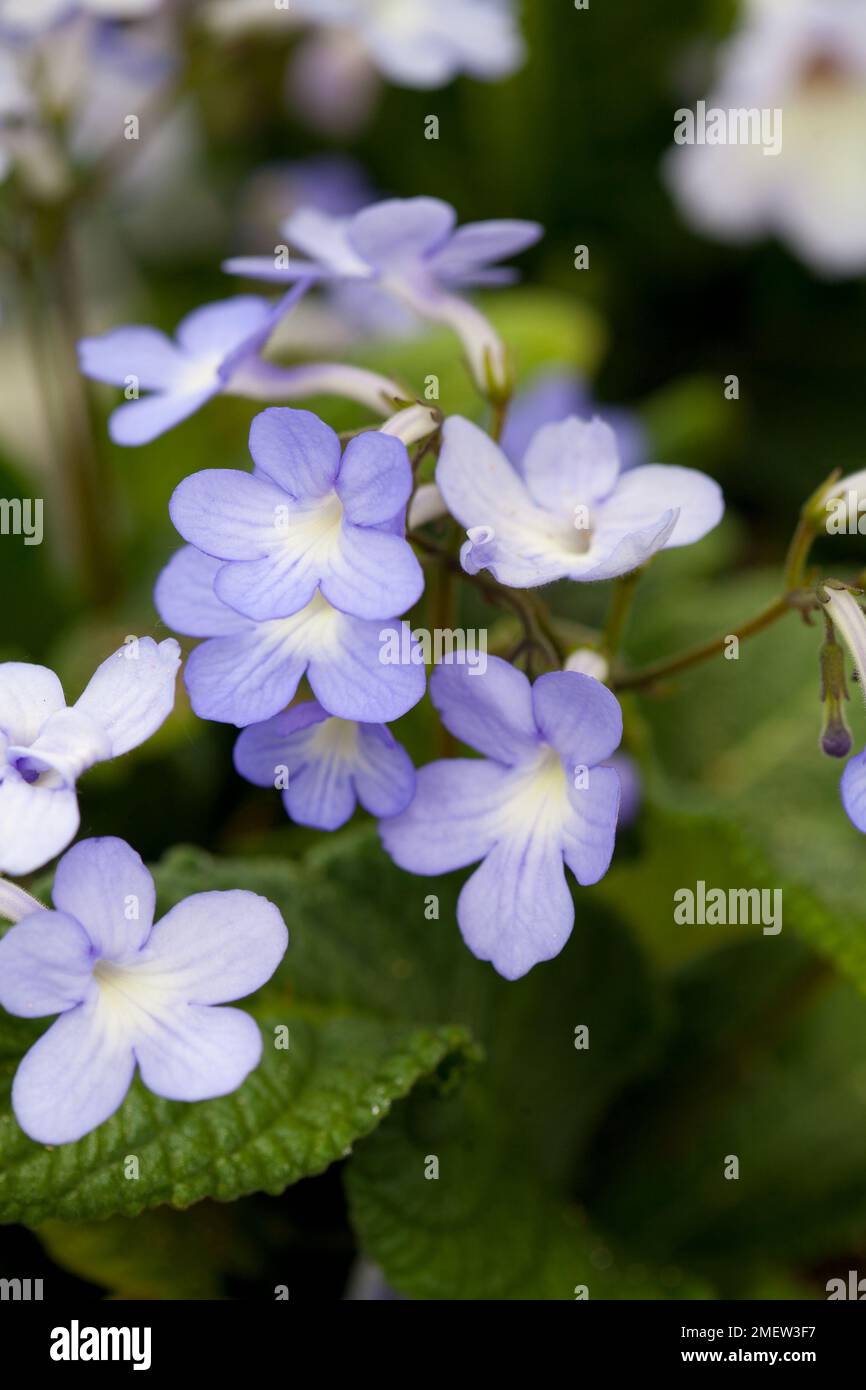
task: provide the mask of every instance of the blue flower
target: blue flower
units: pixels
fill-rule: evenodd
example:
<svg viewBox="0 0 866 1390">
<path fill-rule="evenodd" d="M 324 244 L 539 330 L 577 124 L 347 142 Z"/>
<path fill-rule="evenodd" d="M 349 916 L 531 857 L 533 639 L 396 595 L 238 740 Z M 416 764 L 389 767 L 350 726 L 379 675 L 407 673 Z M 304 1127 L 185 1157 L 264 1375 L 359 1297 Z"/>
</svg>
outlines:
<svg viewBox="0 0 866 1390">
<path fill-rule="evenodd" d="M 178 326 L 175 343 L 155 328 L 129 325 L 79 343 L 79 361 L 83 375 L 136 393 L 112 413 L 109 424 L 110 437 L 120 445 L 145 445 L 196 412 L 201 406 L 219 394 L 247 394 L 255 388 L 256 376 L 263 382 L 275 369 L 258 357 L 279 320 L 290 306 L 287 296 L 276 305 L 261 297 L 240 296 L 201 307 L 185 317 Z M 137 393 L 142 389 L 153 393 L 140 399 Z M 303 285 L 296 290 L 295 299 L 303 292 Z"/>
<path fill-rule="evenodd" d="M 425 681 L 424 661 L 392 666 L 381 659 L 380 623 L 343 614 L 317 593 L 306 607 L 288 618 L 254 621 L 224 604 L 213 588 L 222 563 L 189 545 L 176 553 L 157 581 L 155 603 L 163 620 L 177 632 L 208 639 L 192 652 L 185 665 L 185 680 L 194 711 L 201 717 L 243 727 L 269 719 L 290 704 L 305 673 L 316 699 L 331 715 L 367 723 L 385 723 L 402 716 L 424 696 Z"/>
<path fill-rule="evenodd" d="M 300 399 L 319 394 L 346 395 L 382 415 L 392 414 L 406 394 L 398 384 L 372 371 L 347 364 L 329 362 L 280 367 L 263 359 L 261 353 L 279 322 L 308 288 L 304 281 L 275 303 L 252 296 L 240 296 L 199 308 L 183 319 L 177 330 L 177 343 L 152 327 L 129 326 L 78 342 L 80 370 L 88 377 L 125 388 L 134 395 L 110 415 L 109 432 L 115 443 L 134 446 L 148 444 L 218 395 L 229 394 L 256 399 Z M 153 393 L 139 399 L 140 388 Z"/>
<path fill-rule="evenodd" d="M 17 875 L 34 871 L 64 849 L 75 835 L 79 822 L 76 779 L 96 763 L 117 757 L 144 742 L 164 722 L 173 707 L 176 674 L 180 663 L 180 648 L 173 638 L 158 644 L 148 637 L 131 639 L 101 665 L 74 706 L 67 708 L 63 689 L 55 673 L 43 666 L 12 662 L 0 664 L 0 871 Z"/>
<path fill-rule="evenodd" d="M 309 208 L 297 210 L 285 223 L 285 235 L 306 259 L 290 259 L 286 266 L 273 257 L 237 257 L 226 262 L 224 268 L 231 273 L 279 283 L 297 280 L 358 282 L 377 285 L 422 318 L 449 325 L 461 338 L 477 381 L 484 388 L 505 389 L 508 376 L 503 344 L 482 314 L 453 291 L 475 286 L 508 284 L 515 278 L 513 272 L 497 263 L 531 246 L 543 234 L 539 224 L 514 220 L 483 221 L 455 229 L 456 217 L 453 207 L 438 199 L 420 197 L 380 201 L 348 217 L 335 217 Z"/>
<path fill-rule="evenodd" d="M 289 617 L 307 606 L 318 591 L 335 609 L 367 619 L 395 617 L 412 607 L 424 590 L 423 572 L 403 533 L 405 507 L 412 490 L 412 472 L 405 444 L 391 435 L 371 430 L 353 438 L 342 456 L 338 435 L 311 412 L 272 407 L 254 418 L 250 433 L 250 451 L 256 466 L 253 475 L 230 469 L 208 469 L 183 480 L 170 501 L 170 516 L 182 537 L 212 557 L 223 561 L 213 582 L 217 598 L 254 621 Z"/>
<path fill-rule="evenodd" d="M 416 874 L 438 874 L 483 861 L 461 890 L 457 911 L 459 928 L 469 949 L 506 978 L 515 979 L 561 951 L 573 927 L 574 907 L 564 874 L 564 862 L 582 885 L 595 883 L 605 875 L 612 856 L 620 795 L 617 772 L 603 765 L 621 742 L 622 716 L 616 697 L 594 678 L 566 670 L 541 676 L 534 683 L 500 658 L 490 658 L 484 675 L 470 674 L 466 667 L 439 666 L 431 676 L 431 696 L 447 729 L 484 757 L 433 762 L 418 771 L 416 796 L 405 812 L 379 825 L 384 846 L 398 865 Z"/>
<path fill-rule="evenodd" d="M 829 587 L 829 585 L 819 590 L 819 596 L 829 617 L 845 643 L 852 658 L 861 692 L 866 689 L 866 617 L 855 595 L 849 589 Z M 843 808 L 854 826 L 866 834 L 866 748 L 864 751 L 849 760 L 842 774 L 840 785 L 840 792 Z"/>
<path fill-rule="evenodd" d="M 693 469 L 649 464 L 621 474 L 616 435 L 609 425 L 598 419 L 587 422 L 576 417 L 542 427 L 533 437 L 519 467 L 512 466 L 501 449 L 481 429 L 461 417 L 451 417 L 443 426 L 443 445 L 436 471 L 436 483 L 449 512 L 467 528 L 468 538 L 461 551 L 462 564 L 469 574 L 488 568 L 503 585 L 520 588 L 537 586 L 563 578 L 590 581 L 614 578 L 638 567 L 658 550 L 689 544 L 701 538 L 717 524 L 724 511 L 722 492 L 714 481 Z"/>
<path fill-rule="evenodd" d="M 331 717 L 316 701 L 299 704 L 270 720 L 244 728 L 235 745 L 234 764 L 240 775 L 259 787 L 281 787 L 285 811 L 295 822 L 323 830 L 336 830 L 353 815 L 357 801 L 375 817 L 388 817 L 405 810 L 415 792 L 415 772 L 409 756 L 384 725 L 359 723 Z"/>
<path fill-rule="evenodd" d="M 155 886 L 139 856 L 121 839 L 105 838 L 80 841 L 58 864 L 53 891 L 54 910 L 41 909 L 25 917 L 0 940 L 0 1002 L 9 1013 L 26 1018 L 61 1015 L 21 1060 L 13 1083 L 12 1105 L 21 1128 L 36 1142 L 55 1145 L 75 1141 L 107 1120 L 123 1102 L 137 1066 L 145 1087 L 169 1100 L 195 1101 L 228 1094 L 238 1088 L 260 1061 L 263 1040 L 256 1022 L 242 1010 L 211 1007 L 246 996 L 268 982 L 286 952 L 288 934 L 278 909 L 264 898 L 247 891 L 203 892 L 181 901 L 154 926 Z"/>
</svg>

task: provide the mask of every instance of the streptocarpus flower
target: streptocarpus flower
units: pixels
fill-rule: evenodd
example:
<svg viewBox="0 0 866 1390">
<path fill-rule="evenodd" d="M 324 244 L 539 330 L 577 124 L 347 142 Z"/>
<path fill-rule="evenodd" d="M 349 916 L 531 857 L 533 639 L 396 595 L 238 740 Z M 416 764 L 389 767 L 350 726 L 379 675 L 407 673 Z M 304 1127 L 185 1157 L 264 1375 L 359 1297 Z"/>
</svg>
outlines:
<svg viewBox="0 0 866 1390">
<path fill-rule="evenodd" d="M 853 660 L 861 691 L 866 690 L 866 617 L 855 595 L 849 589 L 832 587 L 828 584 L 819 591 L 819 596 L 839 635 L 843 640 Z M 866 749 L 851 759 L 846 764 L 840 782 L 840 795 L 845 812 L 858 830 L 866 834 Z"/>
<path fill-rule="evenodd" d="M 866 8 L 857 0 L 750 0 L 743 23 L 723 50 L 720 78 L 715 90 L 699 110 L 700 124 L 682 124 L 674 137 L 682 144 L 670 152 L 666 166 L 667 179 L 686 216 L 700 231 L 737 244 L 773 233 L 786 241 L 799 257 L 819 271 L 834 276 L 859 275 L 866 267 L 866 171 L 862 155 L 866 132 Z"/>
<path fill-rule="evenodd" d="M 78 830 L 79 818 L 76 790 L 77 778 L 96 763 L 119 756 L 142 743 L 159 728 L 173 708 L 175 680 L 180 661 L 180 648 L 173 638 L 159 643 L 147 637 L 130 639 L 98 668 L 78 701 L 68 709 L 58 676 L 46 667 L 13 662 L 0 664 L 0 871 L 16 875 L 34 871 L 65 848 Z"/>
<path fill-rule="evenodd" d="M 694 470 L 674 466 L 648 465 L 620 474 L 616 435 L 601 419 L 587 422 L 574 417 L 538 430 L 518 467 L 513 467 L 499 447 L 480 428 L 460 417 L 450 417 L 443 426 L 443 445 L 436 471 L 436 483 L 450 513 L 467 528 L 469 538 L 460 552 L 463 565 L 469 574 L 488 568 L 501 583 L 513 587 L 533 587 L 563 578 L 586 581 L 609 579 L 637 568 L 659 549 L 681 546 L 699 540 L 719 522 L 723 512 L 722 492 L 713 480 Z"/>
<path fill-rule="evenodd" d="M 338 610 L 364 618 L 392 618 L 412 607 L 424 589 L 423 573 L 411 547 L 403 537 L 405 507 L 412 490 L 412 472 L 405 444 L 394 436 L 371 430 L 353 438 L 342 455 L 338 435 L 310 411 L 271 408 L 254 417 L 248 442 L 255 465 L 253 475 L 233 469 L 209 469 L 186 478 L 174 492 L 169 508 L 172 521 L 183 538 L 222 563 L 213 582 L 217 598 L 256 622 L 289 617 L 309 605 L 317 591 Z"/>
<path fill-rule="evenodd" d="M 289 705 L 304 674 L 321 707 L 337 717 L 368 723 L 387 723 L 407 712 L 424 696 L 425 674 L 423 663 L 388 664 L 381 659 L 380 623 L 343 614 L 317 593 L 307 606 L 288 618 L 254 621 L 224 604 L 213 589 L 221 563 L 189 545 L 176 553 L 157 580 L 155 605 L 164 621 L 178 633 L 207 639 L 190 654 L 185 667 L 185 681 L 194 711 L 202 718 L 244 726 L 268 720 Z"/>
<path fill-rule="evenodd" d="M 453 291 L 473 286 L 510 284 L 514 273 L 497 263 L 531 246 L 543 234 L 540 225 L 529 221 L 503 220 L 468 224 L 455 230 L 455 209 L 437 198 L 390 199 L 371 205 L 351 217 L 335 217 L 303 208 L 288 219 L 284 230 L 288 239 L 307 259 L 290 259 L 287 267 L 272 257 L 238 257 L 225 262 L 227 272 L 278 283 L 302 279 L 374 283 L 425 319 L 449 325 L 461 339 L 477 382 L 484 389 L 504 390 L 508 380 L 504 346 L 487 320 L 474 306 Z"/>
<path fill-rule="evenodd" d="M 383 724 L 362 724 L 331 717 L 316 701 L 299 704 L 270 720 L 244 728 L 234 747 L 234 763 L 239 774 L 256 786 L 281 788 L 285 811 L 295 822 L 323 830 L 336 830 L 350 818 L 358 801 L 372 816 L 389 817 L 405 810 L 415 792 L 415 771 L 407 753 Z"/>
<path fill-rule="evenodd" d="M 302 282 L 275 304 L 256 296 L 240 296 L 198 308 L 180 322 L 175 342 L 152 327 L 128 326 L 79 342 L 79 361 L 83 375 L 136 393 L 110 415 L 109 432 L 115 443 L 134 446 L 148 444 L 221 393 L 258 399 L 303 398 L 319 392 L 348 395 L 384 415 L 391 412 L 403 394 L 400 387 L 377 374 L 352 366 L 328 363 L 282 368 L 263 360 L 260 354 L 278 323 L 307 289 Z M 153 394 L 138 398 L 140 389 Z"/>
<path fill-rule="evenodd" d="M 500 658 L 489 657 L 485 673 L 471 676 L 465 667 L 440 665 L 430 678 L 431 696 L 447 729 L 483 755 L 481 759 L 443 760 L 418 769 L 416 796 L 404 813 L 381 823 L 380 832 L 386 850 L 400 867 L 417 874 L 439 874 L 483 861 L 461 890 L 457 912 L 459 928 L 469 949 L 506 978 L 515 979 L 561 951 L 573 927 L 574 908 L 562 865 L 567 865 L 581 885 L 594 884 L 606 874 L 613 851 L 620 792 L 616 771 L 603 765 L 620 743 L 623 716 L 615 696 L 594 678 L 568 671 L 544 674 L 531 685 L 525 676 Z"/>
<path fill-rule="evenodd" d="M 23 1058 L 14 1079 L 11 1102 L 21 1128 L 35 1141 L 51 1145 L 73 1142 L 105 1122 L 122 1104 L 138 1067 L 144 1086 L 169 1100 L 196 1101 L 226 1095 L 237 1089 L 260 1061 L 263 1041 L 257 1023 L 242 1010 L 212 1007 L 248 996 L 271 979 L 285 952 L 289 937 L 277 907 L 251 891 L 202 892 L 179 902 L 154 926 L 155 886 L 139 856 L 122 839 L 104 838 L 81 841 L 59 861 L 53 889 L 54 910 L 43 909 L 24 918 L 0 940 L 0 1002 L 10 1014 L 27 1018 L 61 1015 Z"/>
</svg>

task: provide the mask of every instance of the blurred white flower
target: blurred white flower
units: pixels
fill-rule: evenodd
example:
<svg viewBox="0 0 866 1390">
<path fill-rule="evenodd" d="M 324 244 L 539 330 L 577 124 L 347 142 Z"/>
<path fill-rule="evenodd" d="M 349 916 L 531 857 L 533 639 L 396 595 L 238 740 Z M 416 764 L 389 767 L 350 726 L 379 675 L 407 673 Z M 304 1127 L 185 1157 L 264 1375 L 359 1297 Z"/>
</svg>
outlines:
<svg viewBox="0 0 866 1390">
<path fill-rule="evenodd" d="M 29 189 L 45 199 L 65 193 L 73 162 L 89 165 L 115 146 L 130 150 L 130 168 L 139 149 L 135 139 L 123 144 L 130 113 L 144 112 L 173 71 L 173 54 L 163 31 L 142 26 L 129 30 L 95 22 L 82 14 L 44 33 L 10 37 L 0 29 L 0 167 L 0 174 L 17 167 Z"/>
<path fill-rule="evenodd" d="M 294 52 L 288 71 L 288 96 L 293 105 L 313 125 L 334 135 L 346 135 L 359 127 L 371 112 L 378 92 L 378 75 L 398 86 L 431 90 L 445 85 L 462 73 L 490 82 L 507 77 L 520 67 L 526 54 L 516 18 L 514 0 L 292 0 L 284 7 L 277 7 L 272 0 L 213 0 L 204 17 L 211 28 L 228 36 L 244 31 L 280 28 L 288 34 L 300 24 L 314 29 Z"/>
<path fill-rule="evenodd" d="M 781 149 L 768 159 L 763 142 L 682 144 L 667 156 L 665 176 L 687 218 L 700 230 L 724 240 L 741 243 L 770 233 L 779 236 L 806 263 L 826 275 L 849 276 L 866 271 L 866 5 L 862 0 L 749 0 L 740 26 L 722 52 L 719 82 L 706 104 L 707 111 L 783 114 Z"/>
</svg>

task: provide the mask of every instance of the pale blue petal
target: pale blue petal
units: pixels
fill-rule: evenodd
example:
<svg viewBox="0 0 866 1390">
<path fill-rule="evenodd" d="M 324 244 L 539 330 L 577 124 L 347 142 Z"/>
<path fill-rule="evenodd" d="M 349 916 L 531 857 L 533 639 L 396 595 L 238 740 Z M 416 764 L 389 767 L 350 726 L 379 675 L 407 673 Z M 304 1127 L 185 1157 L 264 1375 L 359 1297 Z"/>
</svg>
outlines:
<svg viewBox="0 0 866 1390">
<path fill-rule="evenodd" d="M 575 908 L 565 879 L 560 842 L 540 835 L 527 834 L 499 841 L 460 892 L 457 910 L 458 924 L 467 947 L 481 960 L 490 961 L 499 974 L 510 980 L 519 979 L 538 963 L 557 956 L 571 934 Z"/>
<path fill-rule="evenodd" d="M 243 344 L 267 333 L 273 327 L 273 306 L 269 300 L 256 296 L 238 296 L 200 307 L 186 316 L 178 326 L 176 335 L 179 344 L 190 357 L 212 358 L 218 355 L 227 355 Z"/>
<path fill-rule="evenodd" d="M 220 383 L 216 381 L 211 385 L 195 391 L 173 394 L 157 394 L 126 402 L 115 409 L 109 419 L 109 436 L 118 445 L 134 447 L 145 445 L 152 442 L 163 434 L 195 413 L 200 407 L 219 393 Z"/>
<path fill-rule="evenodd" d="M 164 333 L 148 326 L 129 326 L 110 331 L 98 337 L 84 338 L 78 344 L 79 365 L 83 374 L 89 378 L 117 386 L 126 386 L 128 377 L 135 377 L 140 389 L 170 392 L 189 365 L 176 346 Z"/>
<path fill-rule="evenodd" d="M 636 530 L 651 523 L 667 510 L 679 511 L 675 525 L 664 545 L 669 548 L 690 544 L 699 540 L 717 525 L 724 513 L 724 499 L 719 485 L 712 479 L 696 470 L 666 465 L 644 465 L 623 475 L 613 495 L 604 506 L 601 518 L 601 526 L 605 533 L 615 530 L 619 535 L 627 528 Z"/>
<path fill-rule="evenodd" d="M 0 872 L 14 876 L 30 873 L 40 868 L 64 849 L 74 837 L 79 825 L 79 812 L 75 790 L 66 788 L 54 788 L 27 783 L 13 768 L 6 768 L 0 783 Z"/>
<path fill-rule="evenodd" d="M 336 609 L 365 619 L 386 619 L 400 616 L 417 602 L 424 590 L 424 574 L 409 542 L 387 532 L 343 523 L 338 545 L 331 556 L 328 570 L 321 576 L 321 593 Z"/>
<path fill-rule="evenodd" d="M 214 590 L 218 598 L 245 617 L 259 622 L 289 617 L 305 608 L 312 600 L 318 587 L 320 575 L 308 551 L 298 554 L 285 544 L 277 546 L 263 558 L 224 564 L 217 572 L 214 582 Z"/>
<path fill-rule="evenodd" d="M 586 886 L 596 883 L 606 874 L 613 855 L 620 803 L 620 782 L 616 770 L 611 767 L 594 767 L 589 770 L 586 785 L 576 786 L 570 782 L 569 796 L 572 812 L 563 829 L 562 847 L 566 862 L 581 885 Z"/>
<path fill-rule="evenodd" d="M 32 914 L 11 928 L 0 941 L 0 1005 L 13 1015 L 30 1018 L 60 1013 L 83 1001 L 92 984 L 93 954 L 90 939 L 77 921 L 61 912 L 45 911 Z"/>
<path fill-rule="evenodd" d="M 206 555 L 191 546 L 185 546 L 176 552 L 158 578 L 154 594 L 155 606 L 162 620 L 173 630 L 192 637 L 212 637 L 243 633 L 250 629 L 250 622 L 221 601 L 214 592 L 214 582 L 224 563 Z"/>
<path fill-rule="evenodd" d="M 255 416 L 250 430 L 249 449 L 258 470 L 266 475 L 296 500 L 315 499 L 325 496 L 333 489 L 340 466 L 340 442 L 336 433 L 312 412 L 284 407 L 272 407 Z"/>
<path fill-rule="evenodd" d="M 50 715 L 65 707 L 65 698 L 61 683 L 55 673 L 44 666 L 15 662 L 0 663 L 0 730 L 6 733 L 11 743 L 28 744 L 34 741 Z"/>
<path fill-rule="evenodd" d="M 135 1035 L 135 1051 L 143 1083 L 156 1094 L 170 1100 L 197 1101 L 229 1094 L 238 1088 L 260 1062 L 262 1049 L 261 1031 L 255 1021 L 244 1011 L 232 1008 L 216 1008 L 192 1004 L 171 1009 L 148 1019 L 148 1027 Z"/>
<path fill-rule="evenodd" d="M 441 200 L 427 197 L 384 200 L 363 210 L 352 219 L 349 229 L 349 241 L 364 261 L 380 270 L 408 268 L 444 244 L 454 228 L 456 219 L 453 208 Z"/>
<path fill-rule="evenodd" d="M 52 895 L 56 909 L 81 923 L 98 955 L 113 961 L 121 961 L 138 951 L 150 933 L 155 909 L 155 889 L 152 877 L 139 856 L 127 843 L 115 836 L 82 840 L 66 853 L 57 867 Z"/>
<path fill-rule="evenodd" d="M 490 656 L 485 669 L 447 663 L 438 666 L 432 674 L 430 684 L 431 699 L 447 729 L 465 744 L 503 764 L 514 765 L 532 757 L 540 748 L 540 739 L 533 712 L 532 690 L 526 676 L 502 658 Z"/>
<path fill-rule="evenodd" d="M 225 560 L 254 560 L 268 554 L 278 542 L 280 520 L 291 501 L 281 489 L 264 479 L 236 469 L 208 469 L 189 476 L 178 485 L 170 499 L 169 512 L 174 526 L 184 539 L 211 556 Z"/>
<path fill-rule="evenodd" d="M 456 286 L 470 286 L 478 283 L 479 275 L 496 263 L 518 254 L 538 241 L 543 235 L 543 228 L 536 222 L 503 219 L 466 224 L 457 229 L 444 247 L 435 253 L 429 262 L 430 267 L 442 282 Z"/>
<path fill-rule="evenodd" d="M 343 457 L 336 489 L 349 521 L 361 527 L 389 521 L 409 502 L 413 485 L 411 466 L 406 448 L 400 439 L 371 430 L 350 440 Z"/>
<path fill-rule="evenodd" d="M 128 1092 L 136 1061 L 127 1031 L 117 1028 L 113 1015 L 101 1004 L 99 993 L 94 990 L 86 1002 L 62 1014 L 26 1054 L 16 1073 L 12 1089 L 12 1106 L 19 1125 L 30 1138 L 42 1144 L 55 1145 L 73 1142 L 99 1126 L 117 1110 Z"/>
<path fill-rule="evenodd" d="M 191 896 L 176 905 L 158 922 L 135 962 L 135 971 L 156 985 L 163 983 L 187 1002 L 202 1005 L 219 1004 L 243 998 L 262 987 L 274 974 L 288 947 L 288 933 L 278 908 L 264 897 L 244 890 L 202 892 Z"/>
<path fill-rule="evenodd" d="M 293 698 L 307 663 L 307 654 L 286 638 L 282 623 L 247 624 L 243 631 L 204 642 L 190 654 L 185 666 L 185 680 L 194 712 L 200 717 L 243 727 L 269 718 L 284 708 Z"/>
<path fill-rule="evenodd" d="M 543 426 L 532 439 L 520 464 L 520 470 L 530 493 L 537 505 L 571 518 L 578 503 L 591 508 L 598 500 L 609 496 L 616 484 L 619 471 L 618 443 L 614 430 L 599 418 L 586 421 L 573 416 L 565 420 Z"/>
<path fill-rule="evenodd" d="M 236 741 L 233 754 L 234 764 L 239 774 L 254 785 L 265 788 L 276 788 L 278 768 L 286 767 L 290 770 L 306 747 L 308 729 L 331 717 L 316 701 L 308 701 L 297 704 L 270 719 L 244 728 Z"/>
<path fill-rule="evenodd" d="M 536 725 L 546 740 L 569 766 L 580 765 L 592 767 L 610 757 L 622 739 L 622 712 L 616 696 L 601 682 L 587 675 L 570 671 L 561 671 L 541 675 L 532 687 L 532 703 Z"/>
<path fill-rule="evenodd" d="M 352 776 L 352 765 L 335 751 L 323 750 L 316 752 L 309 749 L 294 760 L 295 766 L 291 768 L 288 787 L 283 793 L 283 802 L 288 815 L 299 824 L 327 831 L 337 830 L 350 819 L 356 807 L 356 794 Z"/>
<path fill-rule="evenodd" d="M 415 770 L 410 757 L 384 725 L 364 724 L 358 726 L 359 758 L 354 767 L 354 782 L 360 803 L 370 814 L 379 817 L 391 817 L 405 810 L 414 796 L 416 785 Z"/>
<path fill-rule="evenodd" d="M 405 812 L 380 822 L 379 831 L 384 847 L 398 866 L 416 874 L 439 874 L 475 863 L 489 853 L 496 841 L 503 801 L 508 789 L 509 771 L 498 764 L 480 759 L 454 759 L 438 761 L 418 769 L 415 795 Z"/>
<path fill-rule="evenodd" d="M 840 791 L 843 807 L 851 822 L 860 831 L 866 834 L 866 749 L 849 760 L 842 774 L 840 785 Z"/>
<path fill-rule="evenodd" d="M 383 662 L 380 623 L 344 616 L 335 633 L 335 645 L 326 653 L 310 655 L 308 679 L 314 695 L 328 712 L 341 718 L 367 723 L 387 723 L 399 718 L 420 701 L 425 692 L 426 674 L 424 664 L 391 665 Z"/>
<path fill-rule="evenodd" d="M 78 712 L 88 716 L 102 728 L 110 741 L 112 757 L 116 757 L 143 743 L 160 727 L 174 706 L 176 677 L 180 664 L 180 649 L 176 639 L 170 638 L 157 643 L 151 637 L 142 637 L 126 643 L 97 669 L 74 708 Z"/>
</svg>

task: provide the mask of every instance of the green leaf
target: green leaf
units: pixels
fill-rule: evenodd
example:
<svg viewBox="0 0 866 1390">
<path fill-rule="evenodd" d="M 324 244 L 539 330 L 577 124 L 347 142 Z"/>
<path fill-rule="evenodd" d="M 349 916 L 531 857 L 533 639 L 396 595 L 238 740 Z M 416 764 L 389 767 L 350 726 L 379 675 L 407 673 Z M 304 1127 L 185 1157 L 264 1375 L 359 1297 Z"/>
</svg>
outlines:
<svg viewBox="0 0 866 1390">
<path fill-rule="evenodd" d="M 50 1150 L 26 1138 L 10 1113 L 9 1090 L 18 1061 L 41 1027 L 5 1016 L 0 1023 L 0 1219 L 36 1224 L 52 1218 L 76 1220 L 137 1212 L 162 1203 L 185 1207 L 208 1196 L 227 1201 L 258 1190 L 275 1193 L 301 1178 L 319 1172 L 349 1151 L 354 1142 L 375 1128 L 394 1100 L 407 1094 L 416 1081 L 468 1049 L 467 1031 L 441 1021 L 417 1022 L 399 1017 L 379 994 L 364 991 L 354 976 L 359 923 L 344 895 L 332 893 L 325 873 L 274 863 L 251 861 L 218 862 L 195 852 L 179 852 L 156 871 L 161 909 L 200 889 L 239 887 L 263 893 L 279 904 L 293 937 L 284 967 L 252 1008 L 264 1032 L 264 1060 L 239 1090 L 229 1097 L 190 1105 L 158 1099 L 136 1081 L 121 1110 L 104 1125 L 77 1143 Z M 381 913 L 364 924 L 363 952 L 373 971 L 390 927 Z M 275 1047 L 275 1029 L 289 1028 L 289 1049 Z M 319 970 L 319 939 L 327 941 L 324 957 L 334 971 Z"/>
<path fill-rule="evenodd" d="M 431 1098 L 420 1091 L 397 1111 L 370 1141 L 361 1146 L 346 1171 L 351 1215 L 363 1245 L 397 1291 L 416 1299 L 533 1300 L 699 1298 L 709 1296 L 707 1288 L 669 1263 L 661 1272 L 614 1249 L 590 1227 L 584 1215 L 540 1178 L 514 1131 L 493 1115 L 478 1084 L 472 1083 L 455 1099 Z"/>
<path fill-rule="evenodd" d="M 676 1025 L 670 1036 L 665 1062 L 653 1080 L 625 1095 L 593 1157 L 595 1192 L 590 1191 L 589 1210 L 615 1237 L 628 1238 L 646 1259 L 686 1261 L 741 1296 L 747 1266 L 827 1258 L 861 1246 L 866 1234 L 866 1052 L 862 1043 L 864 1008 L 861 994 L 794 938 L 777 938 L 769 944 L 740 944 L 697 961 L 683 972 L 675 992 Z M 724 1176 L 729 1156 L 738 1158 L 739 1178 Z"/>
</svg>

